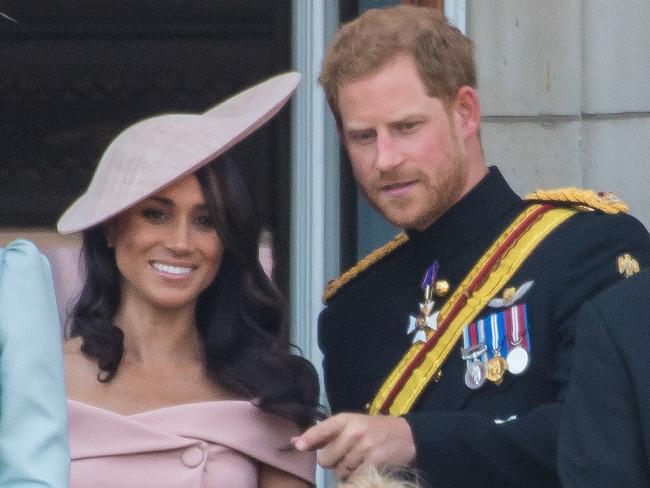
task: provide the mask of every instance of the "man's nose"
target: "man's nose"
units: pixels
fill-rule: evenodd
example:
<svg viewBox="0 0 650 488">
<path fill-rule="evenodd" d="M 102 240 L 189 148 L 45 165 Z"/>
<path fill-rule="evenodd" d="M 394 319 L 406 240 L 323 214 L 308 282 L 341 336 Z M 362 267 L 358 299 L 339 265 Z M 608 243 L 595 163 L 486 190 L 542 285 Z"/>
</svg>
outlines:
<svg viewBox="0 0 650 488">
<path fill-rule="evenodd" d="M 386 131 L 379 131 L 377 134 L 375 167 L 380 171 L 385 172 L 390 171 L 401 163 L 401 158 L 398 148 L 397 141 L 393 138 L 391 134 Z"/>
</svg>

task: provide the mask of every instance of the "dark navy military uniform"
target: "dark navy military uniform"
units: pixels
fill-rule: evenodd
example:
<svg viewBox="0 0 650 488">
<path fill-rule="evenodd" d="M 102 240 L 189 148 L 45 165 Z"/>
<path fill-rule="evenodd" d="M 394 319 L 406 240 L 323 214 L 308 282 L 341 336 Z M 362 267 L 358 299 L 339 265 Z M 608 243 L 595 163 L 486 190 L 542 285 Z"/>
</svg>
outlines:
<svg viewBox="0 0 650 488">
<path fill-rule="evenodd" d="M 564 222 L 541 243 L 512 278 L 508 286 L 519 287 L 532 279 L 533 285 L 519 301 L 526 304 L 531 347 L 529 368 L 521 375 L 506 374 L 500 385 L 488 382 L 476 390 L 469 390 L 464 381 L 466 365 L 457 346 L 444 364 L 439 382 L 430 384 L 406 417 L 414 435 L 417 453 L 417 466 L 435 488 L 558 486 L 555 455 L 562 394 L 571 372 L 576 312 L 584 302 L 622 278 L 617 268 L 617 257 L 625 253 L 632 255 L 644 266 L 650 266 L 650 236 L 638 221 L 626 214 L 610 215 L 597 211 L 583 211 Z M 362 411 L 412 342 L 406 331 L 410 315 L 416 315 L 423 296 L 421 281 L 426 270 L 435 259 L 439 261 L 438 277 L 446 279 L 452 287 L 446 298 L 437 298 L 436 309 L 440 307 L 490 245 L 528 204 L 512 191 L 496 168 L 491 168 L 489 174 L 465 197 L 423 232 L 408 231 L 409 240 L 342 287 L 328 302 L 319 319 L 319 343 L 323 353 L 326 390 L 333 412 Z M 486 308 L 479 316 L 494 312 Z"/>
<path fill-rule="evenodd" d="M 650 268 L 604 292 L 583 306 L 577 322 L 574 368 L 563 411 L 559 440 L 558 461 L 559 472 L 564 486 L 577 488 L 622 487 L 650 487 L 650 370 L 648 366 L 648 348 L 650 344 Z"/>
</svg>

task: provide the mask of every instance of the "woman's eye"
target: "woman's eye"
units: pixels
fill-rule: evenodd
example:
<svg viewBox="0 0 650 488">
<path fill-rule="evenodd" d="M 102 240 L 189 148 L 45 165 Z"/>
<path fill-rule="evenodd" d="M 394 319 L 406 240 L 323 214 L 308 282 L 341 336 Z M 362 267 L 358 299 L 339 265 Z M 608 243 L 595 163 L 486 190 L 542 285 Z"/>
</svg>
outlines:
<svg viewBox="0 0 650 488">
<path fill-rule="evenodd" d="M 215 223 L 212 217 L 208 215 L 204 215 L 206 216 L 201 216 L 197 218 L 197 224 L 202 227 L 207 228 L 214 229 L 215 227 Z"/>
<path fill-rule="evenodd" d="M 166 217 L 164 212 L 157 209 L 151 208 L 145 208 L 142 212 L 143 217 L 149 221 L 155 223 L 161 223 L 165 221 Z"/>
</svg>

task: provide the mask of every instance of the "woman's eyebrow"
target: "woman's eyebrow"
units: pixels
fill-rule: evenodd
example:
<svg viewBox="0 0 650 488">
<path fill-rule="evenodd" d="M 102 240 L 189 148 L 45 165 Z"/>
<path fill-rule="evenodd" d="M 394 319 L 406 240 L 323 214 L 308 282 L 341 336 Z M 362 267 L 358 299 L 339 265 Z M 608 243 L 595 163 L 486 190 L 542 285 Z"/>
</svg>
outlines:
<svg viewBox="0 0 650 488">
<path fill-rule="evenodd" d="M 145 202 L 149 201 L 153 201 L 162 204 L 166 206 L 173 206 L 173 202 L 169 199 L 163 197 L 157 196 L 151 196 L 145 200 Z"/>
<path fill-rule="evenodd" d="M 152 196 L 148 198 L 143 202 L 152 201 L 164 205 L 167 207 L 174 207 L 174 202 L 167 198 L 159 196 Z M 198 203 L 193 205 L 193 208 L 202 211 L 208 209 L 208 205 L 205 203 Z"/>
</svg>

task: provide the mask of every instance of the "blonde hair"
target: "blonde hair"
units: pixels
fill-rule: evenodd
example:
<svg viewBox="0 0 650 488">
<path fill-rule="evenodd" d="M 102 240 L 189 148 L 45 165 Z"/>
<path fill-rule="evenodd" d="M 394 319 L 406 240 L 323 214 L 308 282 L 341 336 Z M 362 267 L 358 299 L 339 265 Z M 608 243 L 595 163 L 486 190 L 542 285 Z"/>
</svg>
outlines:
<svg viewBox="0 0 650 488">
<path fill-rule="evenodd" d="M 337 488 L 420 488 L 421 485 L 416 481 L 408 481 L 407 478 L 412 479 L 417 477 L 414 472 L 403 468 L 384 469 L 380 471 L 373 467 L 369 467 L 366 471 L 347 480 L 338 485 Z"/>
<path fill-rule="evenodd" d="M 432 8 L 401 5 L 393 8 L 370 9 L 354 20 L 345 24 L 337 31 L 324 58 L 319 79 L 336 120 L 341 123 L 338 102 L 338 88 L 342 84 L 376 72 L 397 55 L 404 54 L 412 56 L 415 62 L 420 76 L 429 96 L 439 98 L 449 104 L 463 85 L 476 88 L 477 80 L 472 41 L 447 21 L 441 13 Z"/>
</svg>

